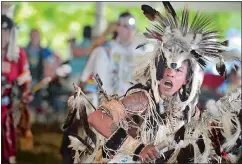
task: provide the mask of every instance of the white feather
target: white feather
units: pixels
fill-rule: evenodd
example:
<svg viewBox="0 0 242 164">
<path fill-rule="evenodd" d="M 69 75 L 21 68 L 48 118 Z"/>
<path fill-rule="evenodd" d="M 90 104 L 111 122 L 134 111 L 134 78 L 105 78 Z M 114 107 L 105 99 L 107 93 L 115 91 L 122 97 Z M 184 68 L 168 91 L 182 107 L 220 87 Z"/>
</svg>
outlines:
<svg viewBox="0 0 242 164">
<path fill-rule="evenodd" d="M 6 13 L 7 17 L 11 18 L 9 19 L 14 19 L 14 15 L 15 5 L 13 5 L 9 7 Z"/>
<path fill-rule="evenodd" d="M 69 110 L 74 110 L 75 108 L 77 109 L 76 118 L 79 119 L 80 119 L 80 111 L 84 109 L 81 107 L 85 106 L 87 108 L 85 109 L 89 109 L 89 105 L 85 97 L 82 95 L 80 87 L 75 87 L 77 88 L 77 92 L 76 90 L 77 94 L 76 97 L 72 96 L 69 98 L 67 104 L 68 102 L 68 106 Z M 88 111 L 90 110 L 88 110 L 86 110 Z M 87 112 L 89 113 L 91 112 Z"/>
<path fill-rule="evenodd" d="M 202 34 L 197 33 L 194 41 L 193 40 L 193 44 L 197 45 L 202 39 Z"/>
<path fill-rule="evenodd" d="M 9 41 L 7 53 L 7 57 L 9 61 L 11 61 L 18 62 L 19 56 L 19 52 L 20 50 L 17 43 L 17 38 L 16 29 L 17 28 L 13 27 L 10 32 Z"/>
<path fill-rule="evenodd" d="M 70 143 L 68 146 L 68 148 L 70 148 L 75 151 L 75 154 L 73 158 L 74 158 L 74 163 L 79 163 L 80 161 L 80 155 L 78 151 L 84 152 L 86 148 L 86 146 L 81 143 L 77 138 L 70 135 L 67 137 L 69 137 Z"/>
<path fill-rule="evenodd" d="M 209 113 L 213 116 L 216 117 L 220 117 L 220 114 L 219 109 L 216 104 L 215 100 L 211 100 L 213 99 L 209 100 L 208 100 L 205 106 L 208 112 Z"/>
<path fill-rule="evenodd" d="M 68 148 L 72 148 L 72 150 L 79 151 L 77 150 L 84 151 L 86 148 L 86 146 L 81 143 L 76 137 L 70 135 L 68 136 L 70 141 L 70 146 L 69 144 Z"/>
<path fill-rule="evenodd" d="M 17 40 L 16 27 L 13 27 L 10 32 L 8 48 L 7 52 L 7 56 L 6 54 L 8 60 L 11 61 L 18 62 L 19 56 L 19 47 L 17 43 Z M 9 8 L 8 5 L 2 8 L 2 14 L 6 14 L 5 15 L 12 20 L 14 19 L 14 14 L 15 6 L 13 5 L 12 4 Z"/>
</svg>

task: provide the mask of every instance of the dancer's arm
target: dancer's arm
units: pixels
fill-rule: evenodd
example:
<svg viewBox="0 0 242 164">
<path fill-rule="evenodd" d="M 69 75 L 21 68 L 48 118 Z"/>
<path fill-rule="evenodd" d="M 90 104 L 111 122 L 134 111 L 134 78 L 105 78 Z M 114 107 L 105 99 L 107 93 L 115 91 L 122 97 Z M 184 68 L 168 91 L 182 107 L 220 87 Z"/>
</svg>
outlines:
<svg viewBox="0 0 242 164">
<path fill-rule="evenodd" d="M 134 112 L 137 111 L 145 111 L 148 107 L 148 100 L 144 92 L 137 92 L 125 97 L 122 101 L 113 100 L 105 103 L 100 106 L 97 111 L 94 112 L 90 114 L 88 118 L 88 122 L 101 134 L 106 138 L 110 137 L 117 128 L 117 124 L 122 120 L 130 116 L 129 114 L 126 114 L 125 110 L 127 109 Z"/>
</svg>

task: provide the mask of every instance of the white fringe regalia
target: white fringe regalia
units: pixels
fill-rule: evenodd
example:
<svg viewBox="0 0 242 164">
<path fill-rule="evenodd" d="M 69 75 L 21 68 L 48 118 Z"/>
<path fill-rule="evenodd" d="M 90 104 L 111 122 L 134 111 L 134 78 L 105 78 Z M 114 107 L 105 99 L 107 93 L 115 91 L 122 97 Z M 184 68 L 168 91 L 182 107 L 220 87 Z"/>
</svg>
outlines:
<svg viewBox="0 0 242 164">
<path fill-rule="evenodd" d="M 126 114 L 131 113 L 138 115 L 144 119 L 144 121 L 141 126 L 137 126 L 138 130 L 136 139 L 145 144 L 145 145 L 152 144 L 159 150 L 162 155 L 166 150 L 175 149 L 169 159 L 166 159 L 167 163 L 172 163 L 177 162 L 177 157 L 181 149 L 192 143 L 194 151 L 194 163 L 207 163 L 216 160 L 220 163 L 222 158 L 236 163 L 241 153 L 234 155 L 231 151 L 240 135 L 241 131 L 241 126 L 238 118 L 241 108 L 241 88 L 238 88 L 218 101 L 209 101 L 207 105 L 207 110 L 201 111 L 196 107 L 203 79 L 202 69 L 206 64 L 209 59 L 218 59 L 218 71 L 223 77 L 226 73 L 226 69 L 224 63 L 225 59 L 238 60 L 238 58 L 231 56 L 223 56 L 225 48 L 218 40 L 218 32 L 211 27 L 212 19 L 204 16 L 197 13 L 190 24 L 188 23 L 189 17 L 189 12 L 186 7 L 182 12 L 181 20 L 176 14 L 169 2 L 164 2 L 164 6 L 166 10 L 165 16 L 147 5 L 142 6 L 145 16 L 154 22 L 151 28 L 144 34 L 150 41 L 154 41 L 155 47 L 154 51 L 145 55 L 142 63 L 134 72 L 134 81 L 145 85 L 150 84 L 150 91 L 145 91 L 141 89 L 134 89 L 129 91 L 127 95 L 140 91 L 144 92 L 147 96 L 149 100 L 149 110 L 143 115 L 132 112 L 132 109 L 125 109 Z M 181 101 L 181 96 L 177 93 L 171 98 L 164 97 L 159 91 L 159 78 L 156 77 L 159 70 L 159 63 L 173 69 L 179 68 L 185 60 L 190 60 L 190 77 L 187 84 L 184 89 L 186 100 Z M 212 129 L 217 129 L 221 131 L 226 140 L 221 143 L 220 153 L 226 152 L 227 156 L 220 155 L 216 154 L 211 137 L 211 133 Z M 95 144 L 93 153 L 89 155 L 83 160 L 78 159 L 79 154 L 75 156 L 75 162 L 95 162 L 95 156 L 98 150 L 104 143 L 104 138 L 95 131 L 98 142 Z M 70 137 L 71 143 L 70 147 L 76 151 L 80 150 L 85 153 L 85 147 L 81 142 L 77 143 Z M 174 139 L 176 134 L 181 127 L 185 127 L 184 138 L 177 143 Z M 200 152 L 196 141 L 201 139 L 203 140 L 205 147 L 203 152 Z M 120 122 L 119 126 L 127 130 L 130 125 L 126 120 Z M 161 114 L 166 114 L 166 118 L 161 118 Z M 188 114 L 186 119 L 184 119 L 184 113 Z M 156 126 L 152 125 L 155 120 Z M 159 103 L 159 110 L 156 108 Z M 149 118 L 153 118 L 152 122 Z M 79 144 L 79 146 L 74 145 Z"/>
</svg>

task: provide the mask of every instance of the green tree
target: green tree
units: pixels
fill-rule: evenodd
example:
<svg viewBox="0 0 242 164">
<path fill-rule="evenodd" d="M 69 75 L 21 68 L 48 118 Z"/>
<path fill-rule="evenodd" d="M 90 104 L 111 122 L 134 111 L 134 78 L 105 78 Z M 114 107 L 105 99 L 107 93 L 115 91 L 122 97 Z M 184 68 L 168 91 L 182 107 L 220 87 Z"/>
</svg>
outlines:
<svg viewBox="0 0 242 164">
<path fill-rule="evenodd" d="M 42 45 L 47 46 L 60 53 L 61 56 L 64 60 L 66 55 L 67 49 L 67 41 L 71 34 L 76 36 L 78 40 L 82 39 L 82 30 L 85 25 L 94 25 L 95 21 L 95 2 L 15 2 L 17 6 L 17 12 L 16 10 L 15 20 L 18 26 L 18 40 L 20 45 L 24 46 L 28 43 L 29 39 L 29 33 L 32 28 L 36 28 L 40 30 L 41 36 L 41 41 Z M 128 11 L 136 17 L 137 21 L 137 29 L 138 33 L 144 32 L 146 27 L 149 27 L 149 21 L 145 19 L 143 14 L 139 6 L 135 7 L 128 7 L 124 5 L 118 5 L 110 4 L 105 6 L 105 18 L 108 22 L 117 20 L 117 18 L 121 12 Z M 241 28 L 241 13 L 237 12 L 208 12 L 207 15 L 214 17 L 214 24 L 222 31 L 222 35 L 225 36 L 227 30 L 232 27 L 239 29 Z M 191 15 L 195 15 L 195 12 L 191 10 Z M 179 11 L 177 15 L 181 14 Z"/>
</svg>

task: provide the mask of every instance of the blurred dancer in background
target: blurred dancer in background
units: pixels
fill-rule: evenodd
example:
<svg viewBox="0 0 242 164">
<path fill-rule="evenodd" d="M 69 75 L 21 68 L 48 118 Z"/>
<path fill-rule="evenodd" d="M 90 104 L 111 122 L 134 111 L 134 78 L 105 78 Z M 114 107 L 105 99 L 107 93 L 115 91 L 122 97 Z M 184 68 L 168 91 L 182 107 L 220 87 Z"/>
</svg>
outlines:
<svg viewBox="0 0 242 164">
<path fill-rule="evenodd" d="M 6 13 L 2 12 L 1 18 L 2 32 L 2 44 L 1 42 L 2 50 L 1 58 L 2 60 L 2 81 L 1 85 L 2 89 L 1 96 L 2 96 L 1 103 L 2 101 L 1 108 L 1 123 L 2 131 L 1 135 L 2 145 L 2 153 L 3 157 L 1 162 L 5 164 L 8 163 L 16 163 L 16 131 L 15 131 L 12 109 L 13 100 L 12 93 L 12 89 L 15 82 L 19 86 L 20 86 L 22 93 L 21 101 L 24 103 L 28 103 L 31 101 L 32 97 L 30 93 L 30 89 L 31 77 L 29 69 L 29 66 L 26 54 L 24 49 L 18 47 L 16 37 L 16 26 L 13 20 L 13 13 L 14 7 L 12 6 Z"/>
</svg>

